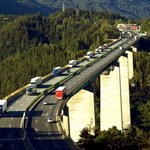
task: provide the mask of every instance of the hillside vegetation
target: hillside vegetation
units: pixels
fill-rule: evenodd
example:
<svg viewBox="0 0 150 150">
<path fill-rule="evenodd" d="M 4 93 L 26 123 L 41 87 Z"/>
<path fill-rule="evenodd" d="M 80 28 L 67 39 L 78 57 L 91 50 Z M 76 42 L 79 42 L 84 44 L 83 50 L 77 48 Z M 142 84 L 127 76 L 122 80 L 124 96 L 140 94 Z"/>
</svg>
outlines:
<svg viewBox="0 0 150 150">
<path fill-rule="evenodd" d="M 49 15 L 49 13 L 51 13 L 62 10 L 63 3 L 65 4 L 65 8 L 78 9 L 86 10 L 91 11 L 106 11 L 111 12 L 122 15 L 122 16 L 126 16 L 127 18 L 131 18 L 135 19 L 140 18 L 144 18 L 149 17 L 150 13 L 150 1 L 148 0 L 141 1 L 141 0 L 94 0 L 81 0 L 83 1 L 75 0 L 28 0 L 0 0 L 0 13 L 3 14 L 13 14 L 20 15 L 24 14 L 37 13 L 39 12 L 43 14 L 44 15 Z"/>
<path fill-rule="evenodd" d="M 52 13 L 56 11 L 55 9 L 47 7 L 46 6 L 39 3 L 33 0 L 0 0 L 0 14 L 7 14 L 22 15 L 37 13 L 39 12 L 43 14 L 44 15 L 49 15 L 47 14 Z"/>
<path fill-rule="evenodd" d="M 22 86 L 28 83 L 32 77 L 37 76 L 43 76 L 51 72 L 53 67 L 59 65 L 67 65 L 70 59 L 77 59 L 83 56 L 86 52 L 86 51 L 95 49 L 98 46 L 108 41 L 109 38 L 118 38 L 119 34 L 118 30 L 116 28 L 116 24 L 124 19 L 118 16 L 115 16 L 108 13 L 102 13 L 82 11 L 76 11 L 68 10 L 64 13 L 58 13 L 51 15 L 48 17 L 44 17 L 39 14 L 32 15 L 28 16 L 7 16 L 1 15 L 0 18 L 0 71 L 0 93 L 1 97 L 5 96 L 10 93 Z"/>
<path fill-rule="evenodd" d="M 47 17 L 45 17 L 40 14 L 27 15 L 23 16 L 3 15 L 0 16 L 0 89 L 0 97 L 2 98 L 17 89 L 29 83 L 31 78 L 37 76 L 43 76 L 50 73 L 53 67 L 67 65 L 70 59 L 77 59 L 83 56 L 87 51 L 92 50 L 105 43 L 109 43 L 112 38 L 118 38 L 120 33 L 116 28 L 117 24 L 124 22 L 131 22 L 122 17 L 108 13 L 73 10 L 65 10 L 67 11 L 53 14 Z M 150 56 L 145 52 L 140 52 L 134 55 L 135 75 L 131 82 L 136 86 L 131 86 L 131 111 L 132 129 L 124 133 L 119 131 L 114 127 L 108 131 L 100 132 L 97 129 L 95 136 L 89 134 L 89 129 L 83 129 L 79 143 L 80 146 L 86 149 L 95 149 L 99 148 L 107 150 L 113 149 L 120 150 L 129 150 L 133 149 L 140 150 L 142 149 L 149 150 L 150 144 L 150 137 L 149 133 L 150 121 L 149 117 L 150 113 L 150 60 L 149 62 Z M 100 105 L 98 88 L 99 84 L 97 78 L 96 83 L 96 90 L 96 119 L 98 123 L 100 115 L 98 110 Z M 149 38 L 150 36 L 150 19 L 146 19 L 138 21 L 141 23 L 143 31 L 147 31 Z"/>
<path fill-rule="evenodd" d="M 58 1 L 50 0 L 35 0 L 37 1 L 41 3 L 41 4 L 45 4 L 45 5 L 50 7 L 51 8 L 57 8 L 61 9 L 62 7 L 62 3 L 64 2 L 66 7 L 69 8 L 73 8 L 86 10 L 93 11 L 106 11 L 120 14 L 121 15 L 125 16 L 129 18 L 138 18 L 149 17 L 150 13 L 150 1 L 148 0 L 141 1 L 141 0 L 104 0 L 83 0 L 85 1 L 73 0 L 70 1 L 66 0 L 56 0 Z"/>
</svg>

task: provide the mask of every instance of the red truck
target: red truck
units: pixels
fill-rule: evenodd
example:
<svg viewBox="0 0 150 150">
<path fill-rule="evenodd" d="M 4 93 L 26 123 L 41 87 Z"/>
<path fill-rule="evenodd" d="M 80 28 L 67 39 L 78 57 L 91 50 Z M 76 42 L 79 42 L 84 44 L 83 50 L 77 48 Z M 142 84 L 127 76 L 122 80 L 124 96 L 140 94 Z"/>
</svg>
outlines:
<svg viewBox="0 0 150 150">
<path fill-rule="evenodd" d="M 66 94 L 66 87 L 65 86 L 61 86 L 57 88 L 55 92 L 55 95 L 57 99 L 63 99 Z"/>
</svg>

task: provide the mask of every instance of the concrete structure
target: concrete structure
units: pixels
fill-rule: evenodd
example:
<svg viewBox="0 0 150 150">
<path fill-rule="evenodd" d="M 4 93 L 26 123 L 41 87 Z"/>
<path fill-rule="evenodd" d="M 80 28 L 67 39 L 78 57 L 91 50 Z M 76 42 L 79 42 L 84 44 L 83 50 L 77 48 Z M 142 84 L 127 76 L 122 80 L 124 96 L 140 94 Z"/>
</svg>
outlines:
<svg viewBox="0 0 150 150">
<path fill-rule="evenodd" d="M 131 46 L 131 48 L 133 52 L 137 52 L 137 47 L 133 46 Z"/>
<path fill-rule="evenodd" d="M 100 77 L 100 88 L 101 86 L 100 93 L 100 130 L 107 130 L 112 127 L 115 126 L 121 131 L 130 127 L 131 123 L 130 114 L 130 107 L 129 88 L 129 65 L 132 69 L 133 67 L 131 61 L 132 60 L 134 59 L 129 58 L 132 56 L 130 52 L 128 52 L 128 53 L 118 59 L 119 63 L 115 66 L 114 70 L 109 73 L 108 75 L 106 74 L 102 74 Z M 130 78 L 133 74 L 132 71 L 131 73 L 130 71 Z"/>
<path fill-rule="evenodd" d="M 119 59 L 120 75 L 120 84 L 121 90 L 120 88 L 121 92 L 121 97 L 120 101 L 121 99 L 122 117 L 122 122 L 123 120 L 122 124 L 123 130 L 126 129 L 128 129 L 129 128 L 131 124 L 130 113 L 130 103 L 129 88 L 129 73 L 128 60 L 127 55 L 123 55 L 125 56 L 121 56 Z"/>
<path fill-rule="evenodd" d="M 79 138 L 80 133 L 84 127 L 87 127 L 92 129 L 91 132 L 91 134 L 94 134 L 93 130 L 95 126 L 95 113 L 94 100 L 94 96 L 92 88 L 92 86 L 89 87 L 81 90 L 76 94 L 68 101 L 67 106 L 68 115 L 69 116 L 65 115 L 66 114 L 64 111 L 63 120 L 63 125 L 67 134 L 71 137 L 74 142 L 76 142 L 78 141 L 80 137 Z M 67 124 L 68 122 L 68 126 Z M 68 120 L 67 118 L 68 117 Z M 68 130 L 70 131 L 67 131 Z"/>
<path fill-rule="evenodd" d="M 107 130 L 113 126 L 115 126 L 120 130 L 122 130 L 122 120 L 121 105 L 120 96 L 121 98 L 120 87 L 120 77 L 119 72 L 120 72 L 119 68 L 119 64 L 117 64 L 114 69 L 114 70 L 109 73 L 109 75 L 103 74 L 100 77 L 100 113 L 100 130 Z"/>
<path fill-rule="evenodd" d="M 126 53 L 128 56 L 127 55 L 128 59 L 128 71 L 129 69 L 128 73 L 129 71 L 129 79 L 132 79 L 134 75 L 133 70 L 133 52 L 129 51 L 126 51 Z"/>
</svg>

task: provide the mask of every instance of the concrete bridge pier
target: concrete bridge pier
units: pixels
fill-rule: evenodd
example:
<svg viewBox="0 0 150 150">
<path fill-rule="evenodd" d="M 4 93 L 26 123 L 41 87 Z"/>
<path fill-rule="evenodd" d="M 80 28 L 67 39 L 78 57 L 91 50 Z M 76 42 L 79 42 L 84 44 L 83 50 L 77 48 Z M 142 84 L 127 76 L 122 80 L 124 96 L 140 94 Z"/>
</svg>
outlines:
<svg viewBox="0 0 150 150">
<path fill-rule="evenodd" d="M 109 72 L 109 75 L 103 74 L 100 76 L 100 130 L 107 130 L 112 127 L 115 126 L 120 130 L 122 131 L 125 129 L 129 128 L 131 123 L 130 116 L 130 108 L 129 89 L 129 63 L 128 56 L 131 56 L 128 54 L 124 54 L 126 55 L 122 56 L 118 59 L 118 63 L 116 63 L 116 64 L 113 71 Z"/>
<path fill-rule="evenodd" d="M 100 130 L 107 130 L 113 126 L 115 126 L 120 130 L 122 130 L 122 124 L 121 103 L 120 99 L 121 95 L 120 90 L 120 84 L 119 67 L 119 63 L 116 63 L 116 64 L 113 71 L 109 72 L 109 74 L 102 74 L 100 77 Z"/>
<path fill-rule="evenodd" d="M 124 52 L 127 54 L 128 62 L 128 69 L 129 75 L 129 79 L 132 79 L 134 77 L 134 73 L 133 69 L 134 71 L 133 62 L 133 52 L 128 50 L 129 51 Z"/>
<path fill-rule="evenodd" d="M 74 142 L 76 142 L 78 141 L 80 137 L 79 135 L 83 128 L 87 127 L 91 129 L 91 134 L 94 134 L 94 130 L 93 130 L 95 126 L 95 110 L 94 99 L 93 86 L 91 85 L 89 86 L 88 86 L 84 89 L 81 90 L 73 96 L 71 98 L 68 102 L 66 108 L 64 109 L 63 116 L 63 127 L 66 132 L 67 135 L 71 137 Z"/>
<path fill-rule="evenodd" d="M 129 90 L 130 92 L 129 87 L 129 72 L 128 59 L 128 55 L 124 54 L 126 55 L 120 57 L 119 59 L 120 69 L 120 87 L 121 93 L 121 97 L 120 101 L 121 99 L 122 115 L 122 124 L 123 130 L 130 128 L 131 123 L 130 114 L 130 99 Z"/>
</svg>

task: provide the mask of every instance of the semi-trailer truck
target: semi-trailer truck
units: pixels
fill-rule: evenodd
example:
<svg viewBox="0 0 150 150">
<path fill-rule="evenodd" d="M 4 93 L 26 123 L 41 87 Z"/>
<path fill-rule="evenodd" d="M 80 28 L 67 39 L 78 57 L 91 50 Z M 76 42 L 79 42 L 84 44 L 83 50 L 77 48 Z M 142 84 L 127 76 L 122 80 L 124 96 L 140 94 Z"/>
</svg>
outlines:
<svg viewBox="0 0 150 150">
<path fill-rule="evenodd" d="M 95 54 L 91 51 L 88 51 L 90 52 L 87 52 L 86 57 L 86 58 L 90 58 Z"/>
<path fill-rule="evenodd" d="M 62 99 L 63 99 L 65 95 L 66 97 L 66 87 L 65 86 L 61 86 L 57 88 L 55 92 L 55 94 L 56 98 L 61 100 Z"/>
<path fill-rule="evenodd" d="M 41 85 L 42 81 L 42 77 L 35 77 L 30 80 L 30 84 L 36 84 L 36 86 L 37 86 Z"/>
<path fill-rule="evenodd" d="M 4 112 L 7 108 L 7 100 L 0 100 L 0 116 L 1 118 Z"/>
<path fill-rule="evenodd" d="M 60 74 L 61 72 L 61 66 L 60 66 L 53 68 L 53 69 L 52 73 L 54 77 Z"/>
<path fill-rule="evenodd" d="M 74 67 L 77 63 L 77 61 L 75 60 L 70 60 L 69 63 L 69 67 Z"/>
<path fill-rule="evenodd" d="M 26 89 L 26 94 L 28 95 L 32 95 L 37 93 L 37 91 L 36 84 L 30 84 Z"/>
<path fill-rule="evenodd" d="M 95 49 L 95 53 L 97 53 L 97 54 L 103 51 L 103 46 L 99 46 L 99 47 Z"/>
</svg>

